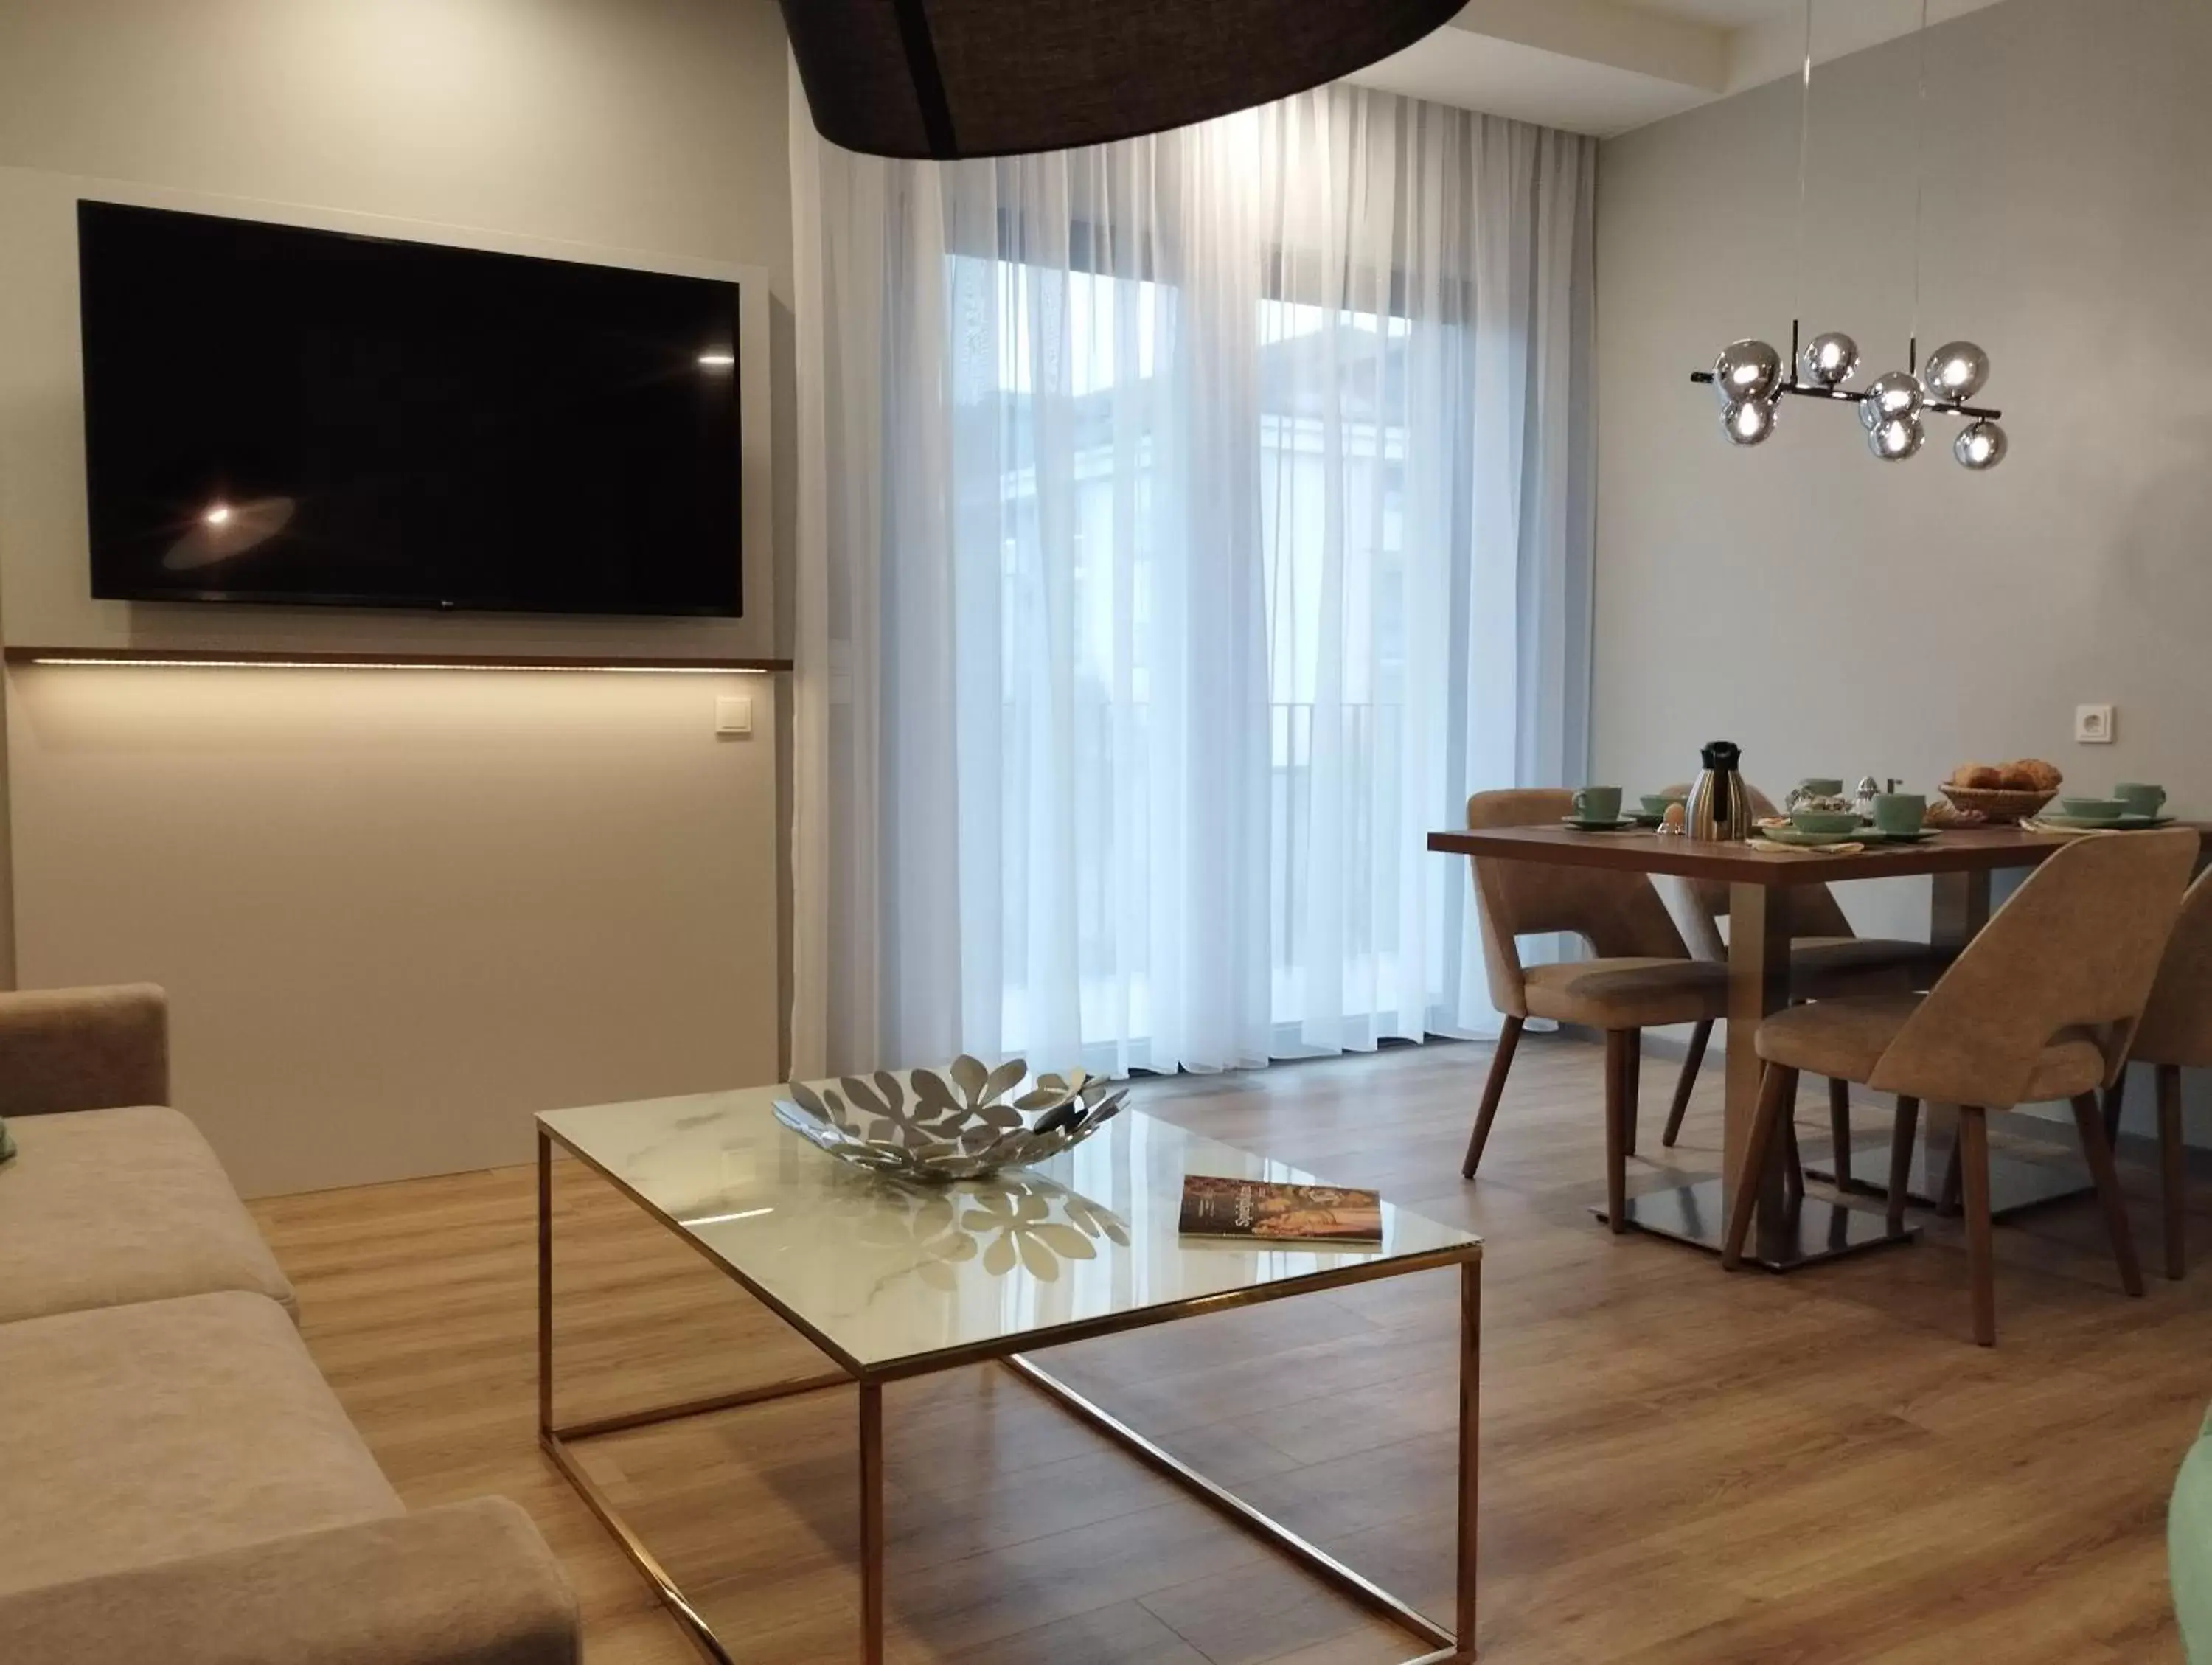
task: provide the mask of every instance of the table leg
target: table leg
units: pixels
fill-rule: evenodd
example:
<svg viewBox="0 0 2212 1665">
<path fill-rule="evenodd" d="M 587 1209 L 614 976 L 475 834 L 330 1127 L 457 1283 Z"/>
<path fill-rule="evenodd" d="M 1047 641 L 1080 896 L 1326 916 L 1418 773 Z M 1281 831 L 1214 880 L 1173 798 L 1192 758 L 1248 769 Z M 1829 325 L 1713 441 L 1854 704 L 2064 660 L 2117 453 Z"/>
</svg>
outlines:
<svg viewBox="0 0 2212 1665">
<path fill-rule="evenodd" d="M 1762 1066 L 1756 1051 L 1756 1033 L 1764 1018 L 1788 1006 L 1790 939 L 1789 894 L 1782 889 L 1739 884 L 1731 886 L 1729 905 L 1729 996 L 1724 1109 L 1723 1212 L 1742 1165 L 1758 1105 Z M 1763 1218 L 1779 1211 L 1784 1201 L 1779 1168 L 1771 1164 L 1769 1174 L 1753 1177 L 1761 1188 L 1760 1213 Z"/>
<path fill-rule="evenodd" d="M 1477 1455 L 1479 1443 L 1479 1341 L 1480 1294 L 1480 1264 L 1471 1260 L 1462 1266 L 1461 1333 L 1459 1366 L 1459 1427 L 1455 1605 L 1456 1659 L 1472 1662 L 1477 1656 Z"/>
<path fill-rule="evenodd" d="M 1730 885 L 1729 949 L 1729 977 L 1724 1111 L 1724 1172 L 1721 1178 L 1629 1199 L 1624 1212 L 1629 1228 L 1684 1241 L 1717 1254 L 1723 1246 L 1730 1192 L 1741 1172 L 1757 1110 L 1761 1071 L 1755 1045 L 1762 1020 L 1789 1005 L 1790 893 L 1784 887 L 1740 883 Z M 1882 1215 L 1853 1209 L 1785 1185 L 1784 1167 L 1770 1162 L 1766 1172 L 1748 1179 L 1760 1189 L 1757 1225 L 1743 1258 L 1768 1270 L 1786 1271 L 1879 1245 L 1911 1240 L 1914 1231 L 1891 1232 Z M 1775 1148 L 1788 1149 L 1789 1140 L 1776 1139 Z"/>
<path fill-rule="evenodd" d="M 552 1152 L 550 1138 L 541 1125 L 538 1131 L 538 1431 L 542 1440 L 553 1431 L 552 1286 Z"/>
<path fill-rule="evenodd" d="M 1990 1162 L 1990 1216 L 1997 1219 L 2050 1201 L 2083 1194 L 2094 1188 L 2086 1170 L 2076 1162 L 2051 1163 L 2024 1161 L 1993 1153 Z M 1984 871 L 1935 874 L 1931 885 L 1929 941 L 1940 947 L 1961 951 L 1986 924 L 1992 910 L 1993 872 Z M 1960 1118 L 1956 1106 L 1930 1103 L 1923 1106 L 1921 1145 L 1907 1172 L 1907 1194 L 1912 1201 L 1931 1207 L 1941 1206 L 1944 1180 L 1958 1143 Z M 1873 1194 L 1886 1192 L 1889 1176 L 1887 1154 L 1877 1148 L 1853 1152 L 1850 1173 L 1842 1182 L 1847 1188 Z M 1836 1180 L 1832 1161 L 1814 1163 L 1807 1170 L 1816 1179 Z"/>
<path fill-rule="evenodd" d="M 865 1665 L 883 1665 L 884 1652 L 884 1529 L 881 1384 L 866 1379 L 859 1383 L 860 1488 L 862 1656 Z"/>
</svg>

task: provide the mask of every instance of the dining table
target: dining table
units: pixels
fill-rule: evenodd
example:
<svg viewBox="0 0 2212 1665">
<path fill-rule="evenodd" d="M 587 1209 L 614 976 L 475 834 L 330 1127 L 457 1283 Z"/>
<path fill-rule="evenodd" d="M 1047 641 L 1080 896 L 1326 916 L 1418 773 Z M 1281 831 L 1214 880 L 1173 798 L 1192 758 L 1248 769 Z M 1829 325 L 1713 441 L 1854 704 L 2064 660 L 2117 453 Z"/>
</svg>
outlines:
<svg viewBox="0 0 2212 1665">
<path fill-rule="evenodd" d="M 1852 881 L 1927 876 L 1930 879 L 1929 942 L 1942 950 L 1961 950 L 1989 919 L 1997 872 L 2034 867 L 2070 842 L 2070 836 L 2004 824 L 1950 828 L 1919 842 L 1870 842 L 1850 849 L 1762 848 L 1743 841 L 1700 839 L 1662 829 L 1587 831 L 1553 824 L 1432 831 L 1426 846 L 1436 854 L 1640 872 L 1726 886 L 1729 928 L 1723 951 L 1729 967 L 1722 1174 L 1629 1197 L 1624 1222 L 1629 1228 L 1721 1252 L 1729 1199 L 1753 1126 L 1761 1066 L 1755 1047 L 1759 1023 L 1790 1003 L 1792 896 L 1809 887 Z M 1892 1232 L 1882 1212 L 1785 1185 L 1779 1170 L 1761 1176 L 1753 1237 L 1745 1260 L 1782 1273 L 1913 1237 L 1916 1227 Z M 1993 1157 L 1991 1176 L 1992 1215 L 1999 1217 L 2090 1188 L 2086 1166 Z M 1908 1190 L 1922 1203 L 1940 1203 L 1956 1139 L 1957 1108 L 1928 1105 Z M 1807 1170 L 1848 1192 L 1886 1189 L 1889 1158 L 1884 1148 L 1854 1152 L 1852 1171 L 1839 1176 L 1813 1163 Z M 2212 823 L 2179 823 L 2197 832 L 2202 844 L 2212 848 Z M 2087 836 L 2130 836 L 2124 830 Z"/>
</svg>

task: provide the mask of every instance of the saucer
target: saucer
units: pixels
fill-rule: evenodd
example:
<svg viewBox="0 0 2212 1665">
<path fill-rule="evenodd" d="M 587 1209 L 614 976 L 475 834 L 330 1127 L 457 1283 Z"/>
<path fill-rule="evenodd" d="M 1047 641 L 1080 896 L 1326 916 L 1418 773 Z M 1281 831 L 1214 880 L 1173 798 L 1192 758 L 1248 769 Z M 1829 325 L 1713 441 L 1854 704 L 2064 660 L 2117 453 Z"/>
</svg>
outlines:
<svg viewBox="0 0 2212 1665">
<path fill-rule="evenodd" d="M 1924 842 L 1937 837 L 1942 829 L 1925 828 L 1908 832 L 1886 832 L 1869 824 L 1855 836 L 1869 842 L 1911 843 Z"/>
<path fill-rule="evenodd" d="M 1571 829 L 1587 832 L 1608 832 L 1632 829 L 1638 824 L 1634 818 L 1624 817 L 1605 821 L 1579 819 L 1571 817 L 1562 818 L 1562 825 Z"/>
<path fill-rule="evenodd" d="M 1656 829 L 1664 824 L 1664 815 L 1655 815 L 1638 811 L 1630 817 L 1638 827 L 1649 829 Z"/>
<path fill-rule="evenodd" d="M 1754 836 L 1771 842 L 1787 846 L 1814 848 L 1866 842 L 1870 836 L 1880 836 L 1861 829 L 1843 833 L 1810 833 L 1791 827 L 1759 828 Z"/>
<path fill-rule="evenodd" d="M 2174 817 L 2168 816 L 2148 817 L 2130 813 L 2110 818 L 2087 818 L 2047 813 L 2033 817 L 2039 823 L 2068 830 L 2137 830 L 2150 829 L 2172 824 Z"/>
</svg>

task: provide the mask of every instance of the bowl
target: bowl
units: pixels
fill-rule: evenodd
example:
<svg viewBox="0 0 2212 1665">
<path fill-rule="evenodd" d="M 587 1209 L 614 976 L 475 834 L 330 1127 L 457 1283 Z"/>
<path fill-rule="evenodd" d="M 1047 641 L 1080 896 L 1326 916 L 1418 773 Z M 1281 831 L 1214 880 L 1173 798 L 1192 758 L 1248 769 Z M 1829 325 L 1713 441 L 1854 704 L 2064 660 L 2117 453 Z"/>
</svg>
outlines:
<svg viewBox="0 0 2212 1665">
<path fill-rule="evenodd" d="M 964 1054 L 945 1070 L 879 1071 L 871 1078 L 845 1077 L 832 1084 L 791 1083 L 789 1098 L 775 1101 L 772 1113 L 783 1126 L 825 1152 L 855 1166 L 937 1185 L 977 1179 L 1047 1159 L 1084 1141 L 1115 1115 L 1127 1098 L 1127 1091 L 1079 1070 L 1028 1078 L 1027 1064 L 1017 1058 L 993 1068 Z"/>
<path fill-rule="evenodd" d="M 1987 823 L 1994 825 L 2011 823 L 2039 812 L 2049 804 L 2054 793 L 2047 789 L 1976 788 L 1954 783 L 1944 783 L 1939 789 L 1958 811 L 1979 813 Z"/>
<path fill-rule="evenodd" d="M 2060 811 L 2069 817 L 2085 820 L 2118 819 L 2125 811 L 2127 805 L 2120 799 L 2080 797 L 2063 797 L 2058 799 Z"/>
<path fill-rule="evenodd" d="M 1860 826 L 1860 818 L 1855 812 L 1802 808 L 1792 812 L 1790 818 L 1796 829 L 1804 833 L 1826 836 L 1838 836 L 1855 831 Z"/>
</svg>

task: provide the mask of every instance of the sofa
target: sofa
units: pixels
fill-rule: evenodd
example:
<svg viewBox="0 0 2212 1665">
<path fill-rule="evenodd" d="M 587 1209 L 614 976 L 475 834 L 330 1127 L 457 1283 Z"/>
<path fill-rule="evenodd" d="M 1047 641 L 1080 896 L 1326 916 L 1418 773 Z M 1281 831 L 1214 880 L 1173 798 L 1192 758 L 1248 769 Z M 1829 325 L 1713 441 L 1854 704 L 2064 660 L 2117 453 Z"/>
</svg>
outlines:
<svg viewBox="0 0 2212 1665">
<path fill-rule="evenodd" d="M 295 1292 L 190 1120 L 168 1107 L 166 1000 L 159 987 L 137 986 L 0 995 L 0 1109 L 18 1150 L 0 1169 L 0 1655 L 12 1665 L 574 1665 L 580 1648 L 574 1601 L 560 1570 L 526 1514 L 496 1498 L 410 1512 L 380 1472 L 299 1338 Z"/>
</svg>

